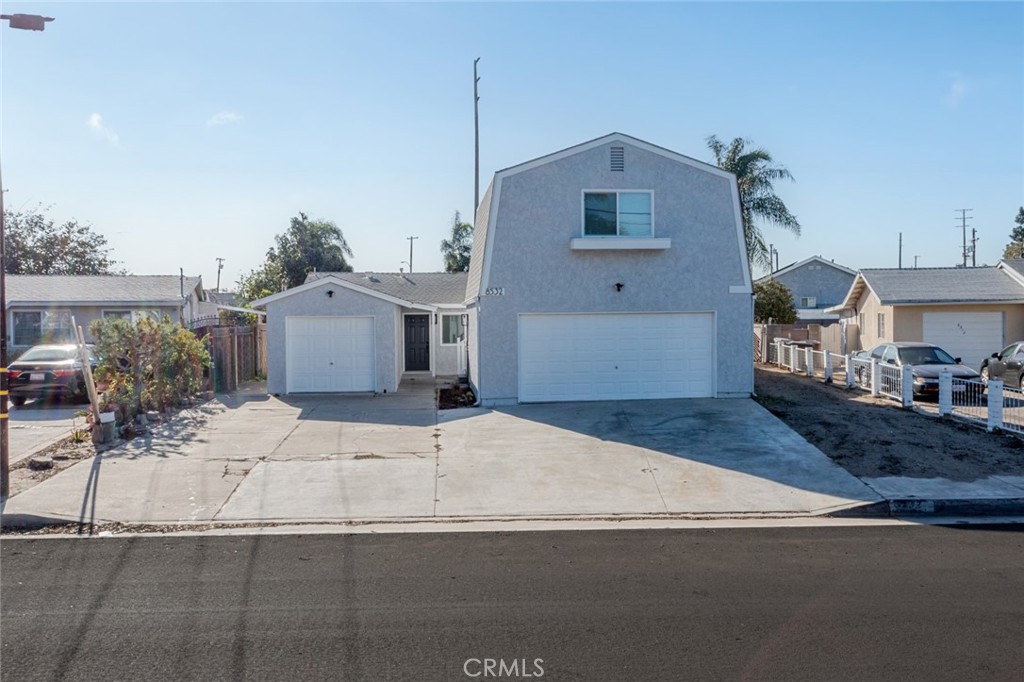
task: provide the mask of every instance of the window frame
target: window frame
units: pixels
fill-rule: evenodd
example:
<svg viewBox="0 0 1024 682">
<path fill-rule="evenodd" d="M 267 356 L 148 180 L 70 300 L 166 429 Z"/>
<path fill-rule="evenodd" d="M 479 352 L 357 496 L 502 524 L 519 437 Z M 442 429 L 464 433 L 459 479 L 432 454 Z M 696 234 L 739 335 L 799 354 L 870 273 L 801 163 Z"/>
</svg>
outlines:
<svg viewBox="0 0 1024 682">
<path fill-rule="evenodd" d="M 651 189 L 581 189 L 580 200 L 580 236 L 585 239 L 606 239 L 610 240 L 627 239 L 639 239 L 644 240 L 656 238 L 655 203 L 655 191 Z M 619 203 L 618 194 L 648 194 L 650 198 L 650 211 L 651 229 L 649 235 L 624 235 L 620 233 L 619 218 Z M 616 235 L 587 235 L 586 230 L 586 194 L 616 194 Z"/>
<path fill-rule="evenodd" d="M 101 311 L 101 319 L 127 319 L 130 323 L 133 322 L 133 311 L 130 309 L 105 309 Z"/>
<path fill-rule="evenodd" d="M 11 311 L 11 344 L 15 346 L 30 346 L 37 345 L 43 337 L 44 310 L 19 310 L 15 309 Z M 28 343 L 19 343 L 17 319 L 17 315 L 32 314 L 37 315 L 39 321 L 36 327 L 37 333 L 34 340 Z"/>
<path fill-rule="evenodd" d="M 877 312 L 877 335 L 881 340 L 885 335 L 885 312 Z"/>
<path fill-rule="evenodd" d="M 800 308 L 817 308 L 817 301 L 816 297 L 801 297 L 800 299 L 801 303 Z"/>
<path fill-rule="evenodd" d="M 457 329 L 460 329 L 464 338 L 467 326 L 465 318 L 465 313 L 441 313 L 440 330 L 440 346 L 457 346 L 459 341 L 457 336 L 456 340 L 451 342 L 446 342 L 445 337 L 445 330 L 444 321 L 446 317 L 454 317 L 458 318 L 458 325 Z"/>
</svg>

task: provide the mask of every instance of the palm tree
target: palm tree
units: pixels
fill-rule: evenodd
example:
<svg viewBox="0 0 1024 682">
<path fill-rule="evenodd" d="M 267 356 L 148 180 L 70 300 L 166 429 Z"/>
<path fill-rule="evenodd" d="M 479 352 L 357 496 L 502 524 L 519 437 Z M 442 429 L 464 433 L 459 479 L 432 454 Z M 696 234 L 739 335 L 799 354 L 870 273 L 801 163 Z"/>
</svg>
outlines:
<svg viewBox="0 0 1024 682">
<path fill-rule="evenodd" d="M 773 183 L 777 180 L 794 180 L 787 168 L 773 165 L 772 155 L 763 148 L 748 150 L 744 147 L 751 142 L 742 138 L 736 138 L 727 146 L 714 135 L 710 135 L 705 141 L 714 155 L 717 166 L 735 175 L 737 179 L 741 212 L 748 258 L 751 262 L 771 268 L 770 256 L 763 233 L 755 223 L 755 219 L 760 219 L 791 231 L 799 237 L 801 229 L 799 222 L 775 193 Z"/>
</svg>

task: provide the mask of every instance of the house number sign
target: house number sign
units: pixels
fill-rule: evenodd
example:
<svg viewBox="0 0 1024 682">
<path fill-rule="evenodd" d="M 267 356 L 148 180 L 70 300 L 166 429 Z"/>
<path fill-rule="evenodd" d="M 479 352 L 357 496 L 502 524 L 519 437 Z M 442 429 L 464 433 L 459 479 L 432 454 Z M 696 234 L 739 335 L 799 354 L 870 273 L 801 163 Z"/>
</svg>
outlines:
<svg viewBox="0 0 1024 682">
<path fill-rule="evenodd" d="M 489 287 L 485 289 L 484 294 L 486 296 L 505 296 L 505 287 Z"/>
</svg>

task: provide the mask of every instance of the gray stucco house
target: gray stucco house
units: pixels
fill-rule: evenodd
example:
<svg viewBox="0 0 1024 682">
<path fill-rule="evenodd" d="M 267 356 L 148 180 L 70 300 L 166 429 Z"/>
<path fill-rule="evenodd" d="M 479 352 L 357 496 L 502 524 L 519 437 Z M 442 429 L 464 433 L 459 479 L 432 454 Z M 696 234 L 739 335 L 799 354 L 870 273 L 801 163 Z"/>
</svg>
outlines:
<svg viewBox="0 0 1024 682">
<path fill-rule="evenodd" d="M 253 302 L 250 306 L 267 308 L 268 392 L 276 394 L 312 392 L 394 392 L 404 375 L 453 376 L 465 372 L 465 305 L 466 273 L 311 273 L 304 284 Z"/>
<path fill-rule="evenodd" d="M 758 279 L 755 283 L 761 283 L 773 278 L 787 287 L 792 293 L 797 311 L 799 324 L 816 323 L 826 324 L 839 320 L 839 315 L 825 310 L 842 302 L 853 283 L 857 272 L 820 256 L 814 256 L 789 265 Z"/>
<path fill-rule="evenodd" d="M 753 389 L 752 341 L 753 303 L 735 177 L 713 166 L 623 134 L 615 133 L 497 172 L 478 207 L 469 273 L 449 274 L 322 273 L 311 275 L 303 285 L 251 303 L 266 308 L 268 320 L 268 390 L 272 393 L 397 390 L 403 376 L 418 373 L 441 375 L 466 374 L 483 405 L 585 400 L 750 396 Z"/>
<path fill-rule="evenodd" d="M 753 365 L 749 362 L 753 313 L 750 274 L 744 243 L 735 176 L 715 167 L 618 132 L 497 172 L 478 208 L 467 290 L 469 378 L 484 405 L 579 400 L 749 396 L 753 389 Z"/>
<path fill-rule="evenodd" d="M 88 341 L 92 341 L 89 326 L 93 320 L 112 317 L 136 319 L 143 315 L 159 319 L 165 315 L 177 322 L 187 324 L 196 316 L 203 295 L 201 278 L 176 275 L 92 275 L 88 276 L 54 275 L 8 275 L 6 281 L 8 343 L 16 353 L 43 341 L 64 341 L 73 339 L 71 318 L 82 327 Z"/>
</svg>

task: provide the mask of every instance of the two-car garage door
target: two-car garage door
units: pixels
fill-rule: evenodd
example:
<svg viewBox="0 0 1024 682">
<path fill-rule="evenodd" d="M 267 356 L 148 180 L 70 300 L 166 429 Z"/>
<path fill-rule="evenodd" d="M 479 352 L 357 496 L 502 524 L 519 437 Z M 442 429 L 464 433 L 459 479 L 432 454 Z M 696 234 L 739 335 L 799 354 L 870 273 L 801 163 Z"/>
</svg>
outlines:
<svg viewBox="0 0 1024 682">
<path fill-rule="evenodd" d="M 375 390 L 374 318 L 370 317 L 290 317 L 286 318 L 286 369 L 288 393 L 315 392 L 359 392 Z"/>
<path fill-rule="evenodd" d="M 519 402 L 531 402 L 709 397 L 714 396 L 714 322 L 712 313 L 615 313 L 611 314 L 524 314 L 519 317 Z"/>
</svg>

